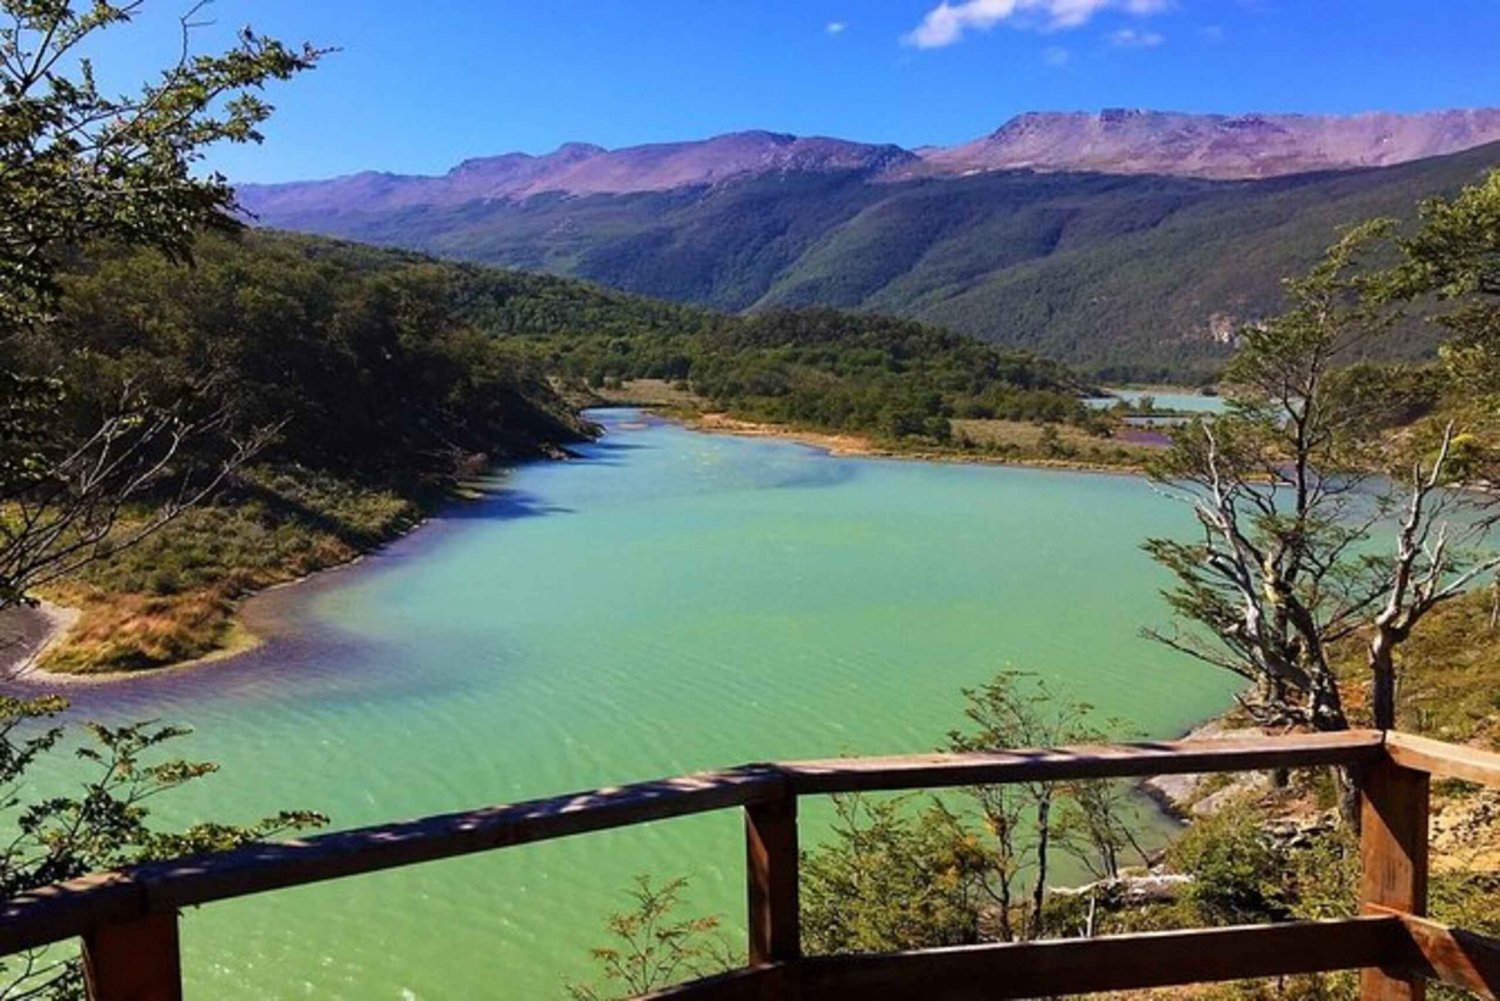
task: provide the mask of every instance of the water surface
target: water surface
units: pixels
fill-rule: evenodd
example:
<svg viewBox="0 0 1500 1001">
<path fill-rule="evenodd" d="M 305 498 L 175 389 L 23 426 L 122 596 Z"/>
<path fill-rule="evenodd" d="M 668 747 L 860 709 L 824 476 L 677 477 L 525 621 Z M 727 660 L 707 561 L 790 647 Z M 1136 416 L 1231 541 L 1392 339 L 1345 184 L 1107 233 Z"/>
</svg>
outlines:
<svg viewBox="0 0 1500 1001">
<path fill-rule="evenodd" d="M 1133 406 L 1138 405 L 1143 398 L 1152 398 L 1155 409 L 1191 413 L 1223 413 L 1227 402 L 1221 397 L 1185 392 L 1160 392 L 1145 390 L 1111 388 L 1107 391 L 1113 395 L 1086 398 L 1084 402 L 1092 407 L 1106 410 L 1122 400 Z"/>
<path fill-rule="evenodd" d="M 626 411 L 604 412 L 609 433 L 577 462 L 528 464 L 502 477 L 491 497 L 459 507 L 360 565 L 258 598 L 251 616 L 278 629 L 261 650 L 226 663 L 78 693 L 81 710 L 112 718 L 162 718 L 196 726 L 185 752 L 222 763 L 223 773 L 158 807 L 174 819 L 246 818 L 287 806 L 323 809 L 343 828 L 755 760 L 931 750 L 959 717 L 960 690 L 1007 666 L 1036 669 L 1150 736 L 1172 735 L 1227 704 L 1232 684 L 1138 638 L 1140 624 L 1161 621 L 1157 574 L 1136 546 L 1147 534 L 1185 531 L 1188 514 L 1134 478 L 993 467 L 832 458 L 793 443 L 695 434 Z M 634 873 L 690 876 L 695 907 L 722 914 L 736 938 L 743 904 L 741 820 L 725 812 L 213 905 L 185 915 L 183 937 L 190 998 L 559 998 L 561 978 L 586 973 L 583 954 Z M 813 809 L 805 826 L 814 840 L 823 815 Z"/>
</svg>

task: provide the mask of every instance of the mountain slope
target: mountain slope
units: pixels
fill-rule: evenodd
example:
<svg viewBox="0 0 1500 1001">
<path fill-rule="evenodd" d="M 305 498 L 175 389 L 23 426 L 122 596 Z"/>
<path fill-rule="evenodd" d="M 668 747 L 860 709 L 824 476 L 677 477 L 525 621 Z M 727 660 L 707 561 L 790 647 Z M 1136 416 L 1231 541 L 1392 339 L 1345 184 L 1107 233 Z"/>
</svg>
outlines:
<svg viewBox="0 0 1500 1001">
<path fill-rule="evenodd" d="M 866 159 L 851 167 L 840 155 L 797 162 L 782 137 L 771 137 L 782 167 L 662 190 L 474 199 L 447 204 L 348 203 L 321 207 L 301 196 L 267 200 L 254 188 L 246 196 L 275 225 L 505 266 L 583 278 L 633 292 L 734 311 L 817 305 L 906 316 L 1088 366 L 1113 376 L 1192 378 L 1216 365 L 1236 324 L 1276 309 L 1282 277 L 1302 271 L 1346 224 L 1377 215 L 1411 217 L 1418 199 L 1455 190 L 1500 163 L 1500 144 L 1390 167 L 1235 181 L 1144 175 L 997 170 L 956 177 L 913 176 L 902 180 Z M 1432 347 L 1430 332 L 1408 327 L 1382 348 L 1387 355 L 1420 355 Z"/>
<path fill-rule="evenodd" d="M 519 152 L 467 160 L 441 176 L 409 176 L 372 171 L 326 180 L 240 187 L 245 208 L 279 226 L 298 214 L 393 211 L 416 207 L 445 208 L 476 201 L 521 201 L 542 194 L 592 195 L 666 191 L 781 175 L 858 173 L 875 182 L 1015 169 L 1249 179 L 1318 171 L 1391 165 L 1442 155 L 1500 140 L 1500 109 L 1464 109 L 1411 114 L 1376 113 L 1352 116 L 1257 114 L 1234 116 L 1110 109 L 1097 113 L 1027 113 L 1013 118 L 991 134 L 950 148 L 928 147 L 912 152 L 893 145 L 755 131 L 726 134 L 698 141 L 641 145 L 612 150 L 585 143 L 568 143 L 541 157 Z"/>
<path fill-rule="evenodd" d="M 1010 345 L 1026 347 L 1120 377 L 1184 376 L 1207 370 L 1229 350 L 1225 340 L 1237 323 L 1271 313 L 1280 303 L 1282 277 L 1303 271 L 1347 224 L 1376 216 L 1411 217 L 1420 199 L 1454 190 L 1500 164 L 1500 144 L 1451 156 L 1378 170 L 1224 184 L 1170 179 L 1011 173 L 909 188 L 861 212 L 810 249 L 756 304 L 759 309 L 813 303 L 907 315 Z M 1382 347 L 1386 357 L 1417 357 L 1433 347 L 1433 331 L 1405 326 Z"/>
<path fill-rule="evenodd" d="M 409 176 L 369 171 L 330 180 L 240 187 L 241 201 L 251 212 L 278 218 L 302 212 L 347 211 L 393 211 L 416 206 L 449 207 L 482 200 L 523 200 L 539 194 L 620 194 L 671 190 L 771 175 L 859 172 L 873 176 L 919 163 L 917 155 L 894 145 L 873 145 L 822 137 L 805 137 L 759 131 L 720 135 L 703 141 L 654 144 L 610 150 L 584 143 L 569 143 L 544 156 L 515 153 L 466 160 L 442 176 Z"/>
</svg>

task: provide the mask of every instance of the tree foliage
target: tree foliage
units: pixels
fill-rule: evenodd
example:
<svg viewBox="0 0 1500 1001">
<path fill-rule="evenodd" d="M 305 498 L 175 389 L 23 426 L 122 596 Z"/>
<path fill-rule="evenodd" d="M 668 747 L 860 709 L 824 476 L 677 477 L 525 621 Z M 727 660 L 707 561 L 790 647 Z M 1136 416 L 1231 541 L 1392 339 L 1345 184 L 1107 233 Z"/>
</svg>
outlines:
<svg viewBox="0 0 1500 1001">
<path fill-rule="evenodd" d="M 201 228 L 226 225 L 234 196 L 223 177 L 193 174 L 204 150 L 215 143 L 255 141 L 270 108 L 257 94 L 263 85 L 311 68 L 321 53 L 294 49 L 245 29 L 232 49 L 216 56 L 191 52 L 196 7 L 182 18 L 182 53 L 175 64 L 133 96 L 110 97 L 99 89 L 88 50 L 100 34 L 130 22 L 143 2 L 0 0 L 0 514 L 0 609 L 29 599 L 31 588 L 94 560 L 104 545 L 136 542 L 202 498 L 263 444 L 266 428 L 229 430 L 213 367 L 178 370 L 168 387 L 87 356 L 87 345 L 60 340 L 57 319 L 61 272 L 87 247 L 108 239 L 185 261 Z M 7 839 L 0 849 L 0 894 L 9 897 L 60 880 L 140 861 L 228 848 L 323 821 L 311 812 L 286 812 L 247 827 L 206 822 L 178 832 L 150 825 L 148 800 L 213 772 L 213 764 L 160 758 L 162 747 L 187 731 L 154 724 L 85 726 L 86 737 L 71 751 L 86 778 L 79 793 L 39 793 L 33 768 L 42 757 L 65 753 L 64 728 L 49 721 L 67 707 L 62 698 L 0 698 L 0 813 L 6 816 Z M 4 997 L 77 997 L 81 987 L 76 961 L 37 949 L 0 966 Z M 115 530 L 128 503 L 154 495 L 154 512 L 122 534 Z M 95 376 L 87 386 L 74 379 L 79 365 Z M 215 438 L 219 452 L 200 445 Z"/>
<path fill-rule="evenodd" d="M 995 902 L 1001 940 L 1039 938 L 1046 930 L 1046 894 L 1057 851 L 1066 852 L 1101 879 L 1119 877 L 1121 855 L 1135 843 L 1127 825 L 1126 790 L 1117 782 L 1080 780 L 1069 782 L 1031 781 L 971 789 L 992 842 L 992 873 L 985 886 Z M 1105 738 L 1105 726 L 1095 719 L 1092 704 L 1058 695 L 1042 677 L 1024 672 L 1004 671 L 977 689 L 965 690 L 967 729 L 950 732 L 948 749 L 961 753 L 998 753 L 1018 748 L 1046 747 L 1102 742 Z"/>
<path fill-rule="evenodd" d="M 62 270 L 86 245 L 110 239 L 186 261 L 202 227 L 229 226 L 234 192 L 220 175 L 196 176 L 193 169 L 210 145 L 259 141 L 258 127 L 272 111 L 258 93 L 269 81 L 284 80 L 313 66 L 323 53 L 306 46 L 298 50 L 244 28 L 235 46 L 220 54 L 196 54 L 191 44 L 200 4 L 182 17 L 182 46 L 177 62 L 134 94 L 111 96 L 100 89 L 88 51 L 99 35 L 129 24 L 145 1 L 4 0 L 0 5 L 0 372 L 0 427 L 6 438 L 0 453 L 0 608 L 26 599 L 29 589 L 90 559 L 114 530 L 123 504 L 151 490 L 165 489 L 170 499 L 158 506 L 158 518 L 136 526 L 138 538 L 205 496 L 263 440 L 267 429 L 240 428 L 233 447 L 200 467 L 182 445 L 223 424 L 225 415 L 215 402 L 215 370 L 203 367 L 179 378 L 178 393 L 163 397 L 141 382 L 125 378 L 94 397 L 98 405 L 83 425 L 60 418 L 75 388 L 53 368 L 31 366 L 19 355 L 18 339 L 53 333 Z"/>
<path fill-rule="evenodd" d="M 882 951 L 1037 938 L 1063 930 L 1050 917 L 1048 888 L 1060 851 L 1102 880 L 1119 877 L 1126 853 L 1139 850 L 1130 828 L 1130 789 L 1119 782 L 1100 780 L 983 786 L 968 790 L 976 811 L 962 811 L 936 798 L 920 806 L 915 798 L 846 797 L 837 801 L 837 817 L 828 842 L 803 854 L 803 928 L 811 949 L 822 952 Z M 961 754 L 1100 741 L 1105 735 L 1089 704 L 1059 697 L 1040 677 L 1008 670 L 977 689 L 965 691 L 967 729 L 952 732 L 947 749 Z"/>
<path fill-rule="evenodd" d="M 637 997 L 682 981 L 718 973 L 738 965 L 737 958 L 717 934 L 720 920 L 716 917 L 679 917 L 682 892 L 688 888 L 688 879 L 679 876 L 656 885 L 649 876 L 640 875 L 627 893 L 632 903 L 630 909 L 613 914 L 606 921 L 611 944 L 590 950 L 600 973 L 595 983 L 567 983 L 567 990 L 573 1001 L 602 1001 Z"/>
<path fill-rule="evenodd" d="M 149 723 L 114 726 L 86 723 L 82 741 L 69 740 L 64 726 L 54 721 L 67 707 L 66 701 L 56 696 L 29 698 L 0 696 L 0 813 L 7 817 L 7 834 L 0 846 L 0 898 L 7 899 L 37 887 L 149 860 L 182 857 L 235 848 L 285 832 L 319 826 L 327 819 L 311 811 L 285 811 L 246 826 L 205 821 L 180 830 L 165 830 L 151 824 L 149 800 L 216 772 L 214 764 L 162 756 L 167 746 L 190 732 L 182 728 Z M 54 947 L 31 950 L 0 963 L 0 998 L 81 998 L 81 978 L 75 957 Z M 40 790 L 34 768 L 42 758 L 71 751 L 84 778 L 76 792 Z"/>
<path fill-rule="evenodd" d="M 180 261 L 188 258 L 199 230 L 206 224 L 227 224 L 226 214 L 234 205 L 233 191 L 222 175 L 194 176 L 193 169 L 206 148 L 221 142 L 259 142 L 259 128 L 273 110 L 258 94 L 268 82 L 286 79 L 313 66 L 323 53 L 307 45 L 297 49 L 243 28 L 234 47 L 220 54 L 194 54 L 191 39 L 203 2 L 182 16 L 182 48 L 176 63 L 134 94 L 111 96 L 100 89 L 87 48 L 97 35 L 129 23 L 145 6 L 144 0 L 4 0 L 0 7 L 0 213 L 0 333 L 46 319 L 56 298 L 56 275 L 66 254 L 98 238 L 154 248 Z"/>
<path fill-rule="evenodd" d="M 971 825 L 936 799 L 919 808 L 912 797 L 880 798 L 852 795 L 834 798 L 836 816 L 828 843 L 804 854 L 800 870 L 802 928 L 807 949 L 816 954 L 873 952 L 971 944 L 981 941 L 981 916 L 988 899 L 983 889 L 994 860 Z"/>
</svg>

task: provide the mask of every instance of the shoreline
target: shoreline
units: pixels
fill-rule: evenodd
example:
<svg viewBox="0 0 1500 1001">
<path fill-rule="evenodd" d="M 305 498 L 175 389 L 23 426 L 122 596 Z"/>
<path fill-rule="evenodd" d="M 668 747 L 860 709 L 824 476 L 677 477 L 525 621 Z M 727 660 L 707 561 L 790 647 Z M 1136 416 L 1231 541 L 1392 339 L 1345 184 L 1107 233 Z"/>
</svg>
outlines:
<svg viewBox="0 0 1500 1001">
<path fill-rule="evenodd" d="M 880 458 L 953 464 L 1018 467 L 1061 472 L 1075 472 L 1137 477 L 1145 477 L 1145 470 L 1141 465 L 1095 463 L 1077 459 L 1013 458 L 997 455 L 938 449 L 907 450 L 880 444 L 867 436 L 845 432 L 825 432 L 795 428 L 787 425 L 747 420 L 716 411 L 687 414 L 645 405 L 629 405 L 699 433 L 788 441 L 820 449 L 835 458 Z"/>
<path fill-rule="evenodd" d="M 63 638 L 81 614 L 78 610 L 43 600 L 38 609 L 14 609 L 9 611 L 35 614 L 41 609 L 47 609 L 48 625 L 44 635 L 35 632 L 17 639 L 20 648 L 12 652 L 0 644 L 0 682 L 29 689 L 109 686 L 149 678 L 153 679 L 224 662 L 258 650 L 275 637 L 279 620 L 275 616 L 262 617 L 250 612 L 250 606 L 280 590 L 309 583 L 326 575 L 356 566 L 367 558 L 430 523 L 436 511 L 423 516 L 404 529 L 346 560 L 326 566 L 291 579 L 276 582 L 243 595 L 234 601 L 232 615 L 223 645 L 200 656 L 185 660 L 137 670 L 102 672 L 72 672 L 48 671 L 39 667 L 37 662 L 48 649 Z M 454 501 L 469 499 L 462 492 L 455 492 Z"/>
<path fill-rule="evenodd" d="M 277 634 L 274 617 L 258 622 L 246 620 L 250 605 L 281 589 L 307 584 L 333 572 L 346 570 L 433 522 L 437 508 L 397 533 L 349 559 L 245 594 L 235 601 L 231 621 L 223 645 L 199 657 L 139 670 L 89 673 L 46 671 L 36 662 L 69 631 L 80 615 L 79 610 L 43 601 L 38 609 L 19 609 L 14 612 L 41 616 L 40 624 L 21 629 L 17 650 L 9 651 L 0 645 L 0 680 L 26 688 L 113 685 L 219 664 L 259 649 Z M 1099 464 L 1065 459 L 1022 459 L 939 450 L 904 450 L 882 445 L 863 435 L 798 429 L 785 425 L 745 420 L 713 411 L 690 414 L 647 404 L 604 402 L 603 407 L 630 407 L 698 433 L 785 441 L 818 449 L 833 458 L 874 458 L 971 465 L 998 466 L 1121 476 L 1143 476 L 1140 466 Z M 463 487 L 454 491 L 453 502 L 472 500 L 476 497 Z M 578 457 L 569 452 L 544 457 L 546 461 L 565 461 Z M 251 612 L 248 620 L 259 618 Z"/>
<path fill-rule="evenodd" d="M 0 634 L 0 678 L 13 682 L 29 683 L 39 678 L 51 677 L 50 672 L 42 671 L 37 665 L 41 657 L 62 639 L 77 621 L 81 613 L 76 609 L 41 599 L 36 606 L 17 606 L 0 613 L 5 633 Z M 63 684 L 76 683 L 78 676 L 65 676 Z"/>
<path fill-rule="evenodd" d="M 27 688 L 68 688 L 104 686 L 186 670 L 233 658 L 256 650 L 266 642 L 266 637 L 248 626 L 242 616 L 244 604 L 267 592 L 269 588 L 245 596 L 236 606 L 223 646 L 197 657 L 157 667 L 126 671 L 98 672 L 65 672 L 44 670 L 37 664 L 43 654 L 64 637 L 82 613 L 77 609 L 45 602 L 50 614 L 44 636 L 20 639 L 21 648 L 14 651 L 0 650 L 0 680 L 9 685 Z"/>
</svg>

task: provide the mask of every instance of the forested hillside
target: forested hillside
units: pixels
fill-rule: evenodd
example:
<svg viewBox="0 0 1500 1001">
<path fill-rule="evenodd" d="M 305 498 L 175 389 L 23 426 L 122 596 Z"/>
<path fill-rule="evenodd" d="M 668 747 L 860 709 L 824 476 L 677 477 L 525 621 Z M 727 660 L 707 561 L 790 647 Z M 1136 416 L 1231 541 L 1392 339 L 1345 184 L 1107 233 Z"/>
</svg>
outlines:
<svg viewBox="0 0 1500 1001">
<path fill-rule="evenodd" d="M 1112 377 L 1197 379 L 1223 362 L 1235 323 L 1271 314 L 1279 303 L 1281 277 L 1303 270 L 1349 221 L 1385 214 L 1409 219 L 1421 197 L 1452 192 L 1500 161 L 1500 147 L 1494 146 L 1382 169 L 1227 182 L 1172 177 L 1002 171 L 966 177 L 873 182 L 863 170 L 780 173 L 713 185 L 621 194 L 542 194 L 524 200 L 478 199 L 455 205 L 366 210 L 359 206 L 262 208 L 266 224 L 424 250 L 445 256 L 580 277 L 639 293 L 735 311 L 814 305 L 906 316 L 1087 366 Z M 1430 351 L 1433 341 L 1411 329 L 1382 346 L 1384 356 L 1407 357 Z"/>
<path fill-rule="evenodd" d="M 414 254 L 299 236 L 252 232 L 235 237 L 204 235 L 189 268 L 147 252 L 95 252 L 67 276 L 59 330 L 27 344 L 22 354 L 28 366 L 65 373 L 69 385 L 95 386 L 99 370 L 122 368 L 162 390 L 184 370 L 208 366 L 238 428 L 275 422 L 279 431 L 264 457 L 347 473 L 384 484 L 441 482 L 474 458 L 537 455 L 581 434 L 581 427 L 548 385 L 549 378 L 591 386 L 638 377 L 690 382 L 699 394 L 728 408 L 747 404 L 834 429 L 875 431 L 898 404 L 920 405 L 923 416 L 1068 416 L 1076 412 L 1076 382 L 1064 366 L 909 321 L 815 309 L 735 316 L 638 297 L 564 279 L 431 260 Z M 91 411 L 104 401 L 75 393 L 71 406 Z"/>
</svg>

